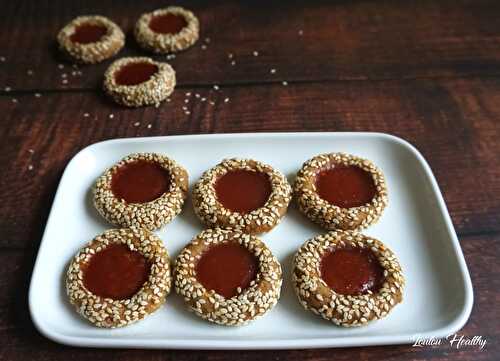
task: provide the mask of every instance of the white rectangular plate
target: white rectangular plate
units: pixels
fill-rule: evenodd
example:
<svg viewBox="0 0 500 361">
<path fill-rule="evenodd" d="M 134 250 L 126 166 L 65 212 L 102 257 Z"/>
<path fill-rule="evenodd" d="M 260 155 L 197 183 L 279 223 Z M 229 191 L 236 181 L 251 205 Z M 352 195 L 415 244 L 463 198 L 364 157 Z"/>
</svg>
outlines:
<svg viewBox="0 0 500 361">
<path fill-rule="evenodd" d="M 144 348 L 226 349 L 261 349 L 335 347 L 411 343 L 417 337 L 444 337 L 460 329 L 469 317 L 473 301 L 471 281 L 454 229 L 436 181 L 427 163 L 416 149 L 401 139 L 381 133 L 263 133 L 259 134 L 225 134 L 119 139 L 94 144 L 80 151 L 69 163 L 62 177 L 45 230 L 34 269 L 29 294 L 30 311 L 35 325 L 47 337 L 61 343 L 80 346 Z M 68 302 L 64 287 L 66 266 L 78 249 L 104 230 L 112 227 L 99 216 L 92 205 L 90 189 L 96 179 L 103 171 L 128 154 L 136 152 L 155 152 L 164 153 L 186 167 L 189 173 L 191 186 L 205 170 L 227 157 L 249 157 L 268 163 L 284 173 L 291 182 L 304 161 L 319 153 L 344 151 L 370 159 L 382 169 L 388 182 L 389 204 L 379 222 L 363 232 L 381 240 L 393 250 L 401 262 L 407 282 L 403 301 L 384 319 L 360 328 L 340 328 L 304 310 L 298 302 L 290 284 L 291 260 L 296 250 L 304 241 L 323 231 L 300 214 L 293 203 L 281 224 L 262 238 L 281 262 L 284 270 L 284 281 L 280 302 L 267 315 L 246 326 L 235 328 L 214 325 L 198 318 L 186 310 L 180 297 L 172 293 L 163 307 L 139 323 L 120 329 L 109 330 L 96 328 L 77 315 Z M 190 198 L 179 217 L 157 233 L 173 257 L 203 228 L 194 214 Z"/>
</svg>

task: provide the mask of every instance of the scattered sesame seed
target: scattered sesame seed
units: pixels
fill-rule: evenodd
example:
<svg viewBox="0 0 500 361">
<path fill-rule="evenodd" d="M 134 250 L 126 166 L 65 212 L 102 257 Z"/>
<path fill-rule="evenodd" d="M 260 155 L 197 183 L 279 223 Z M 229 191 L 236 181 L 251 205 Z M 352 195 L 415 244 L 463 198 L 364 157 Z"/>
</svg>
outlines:
<svg viewBox="0 0 500 361">
<path fill-rule="evenodd" d="M 171 99 L 169 98 L 166 99 L 167 102 L 171 102 Z"/>
<path fill-rule="evenodd" d="M 89 117 L 90 116 L 89 113 L 84 113 L 83 116 L 85 117 Z"/>
<path fill-rule="evenodd" d="M 147 126 L 148 129 L 151 129 L 152 127 L 151 123 L 150 125 L 149 123 Z"/>
<path fill-rule="evenodd" d="M 189 103 L 189 99 L 185 99 L 184 101 L 185 103 Z"/>
<path fill-rule="evenodd" d="M 259 52 L 257 51 L 253 51 L 253 56 L 257 57 L 258 55 L 259 57 Z"/>
<path fill-rule="evenodd" d="M 28 165 L 28 170 L 31 170 L 29 171 L 33 170 L 34 166 L 33 168 L 33 165 L 29 164 L 31 165 Z"/>
<path fill-rule="evenodd" d="M 176 55 L 174 54 L 170 54 L 166 56 L 167 60 L 171 60 L 176 58 Z"/>
<path fill-rule="evenodd" d="M 58 68 L 61 69 L 65 68 L 64 67 L 64 65 L 62 64 L 58 64 Z"/>
<path fill-rule="evenodd" d="M 226 103 L 229 102 L 230 99 L 228 97 L 224 99 L 225 104 Z"/>
<path fill-rule="evenodd" d="M 185 94 L 187 97 L 191 95 L 191 92 L 186 92 Z"/>
<path fill-rule="evenodd" d="M 10 92 L 11 91 L 11 87 L 7 86 L 3 89 L 7 92 Z"/>
<path fill-rule="evenodd" d="M 299 30 L 298 33 L 299 36 L 302 36 L 303 34 L 303 30 Z"/>
<path fill-rule="evenodd" d="M 272 68 L 270 71 L 271 74 L 275 74 L 276 73 L 276 69 Z"/>
<path fill-rule="evenodd" d="M 196 93 L 195 96 L 196 98 L 200 98 L 200 94 Z"/>
<path fill-rule="evenodd" d="M 14 103 L 18 103 L 18 100 L 16 98 L 12 98 L 12 102 Z"/>
<path fill-rule="evenodd" d="M 208 49 L 207 48 L 207 47 L 204 43 L 202 46 L 201 44 L 201 49 L 204 50 Z"/>
<path fill-rule="evenodd" d="M 202 102 L 205 102 L 206 100 L 205 96 L 204 98 L 203 96 L 201 99 Z"/>
<path fill-rule="evenodd" d="M 27 75 L 32 76 L 34 74 L 33 70 L 28 70 L 27 73 Z"/>
<path fill-rule="evenodd" d="M 67 79 L 63 79 L 62 82 L 62 84 L 68 84 L 68 80 Z"/>
<path fill-rule="evenodd" d="M 67 74 L 66 73 L 62 73 L 61 76 L 63 78 L 67 78 Z"/>
<path fill-rule="evenodd" d="M 287 81 L 283 81 L 282 84 L 283 86 L 287 86 L 288 84 L 288 82 Z"/>
<path fill-rule="evenodd" d="M 7 59 L 3 56 L 0 56 L 0 62 L 5 62 L 6 60 Z"/>
<path fill-rule="evenodd" d="M 234 55 L 231 53 L 229 53 L 228 56 L 229 59 L 232 59 Z"/>
<path fill-rule="evenodd" d="M 41 93 L 35 93 L 34 95 L 36 98 L 40 98 L 42 96 Z"/>
<path fill-rule="evenodd" d="M 215 102 L 211 101 L 210 102 L 209 101 L 210 105 L 214 106 L 215 104 Z"/>
<path fill-rule="evenodd" d="M 211 39 L 208 37 L 206 37 L 205 40 L 206 43 L 210 43 Z"/>
<path fill-rule="evenodd" d="M 232 60 L 230 64 L 232 65 L 230 66 L 235 66 L 236 64 L 237 63 L 233 60 L 233 62 Z"/>
<path fill-rule="evenodd" d="M 28 149 L 28 151 L 30 154 L 34 154 L 34 150 L 32 149 Z"/>
<path fill-rule="evenodd" d="M 112 119 L 114 118 L 114 114 L 109 114 L 109 118 Z"/>
<path fill-rule="evenodd" d="M 182 109 L 185 111 L 189 109 L 185 106 L 182 106 Z"/>
<path fill-rule="evenodd" d="M 191 114 L 191 112 L 189 111 L 185 111 L 186 116 L 187 115 Z"/>
<path fill-rule="evenodd" d="M 136 127 L 138 127 L 140 124 L 140 122 L 135 122 L 133 125 Z"/>
<path fill-rule="evenodd" d="M 220 89 L 218 85 L 213 85 L 213 89 L 215 90 L 219 90 Z"/>
</svg>

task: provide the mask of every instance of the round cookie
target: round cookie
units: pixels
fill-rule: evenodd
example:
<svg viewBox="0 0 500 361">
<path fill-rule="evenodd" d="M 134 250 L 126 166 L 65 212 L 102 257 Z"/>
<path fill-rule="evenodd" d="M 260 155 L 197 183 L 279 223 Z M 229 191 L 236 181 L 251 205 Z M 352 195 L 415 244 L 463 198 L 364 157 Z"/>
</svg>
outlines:
<svg viewBox="0 0 500 361">
<path fill-rule="evenodd" d="M 167 63 L 157 62 L 150 58 L 144 57 L 126 57 L 115 61 L 109 66 L 104 75 L 104 80 L 103 87 L 105 91 L 113 100 L 119 104 L 131 107 L 137 107 L 151 105 L 158 107 L 160 103 L 166 99 L 174 90 L 176 83 L 176 77 L 175 72 L 171 66 Z"/>
<path fill-rule="evenodd" d="M 231 230 L 213 229 L 207 229 L 195 237 L 181 252 L 175 262 L 174 280 L 176 292 L 182 296 L 190 309 L 197 315 L 207 320 L 221 325 L 234 326 L 242 325 L 263 315 L 271 309 L 278 301 L 282 282 L 282 272 L 280 264 L 263 242 L 256 237 Z M 230 276 L 240 273 L 239 262 L 234 265 L 229 264 L 231 257 L 226 254 L 221 254 L 218 259 L 214 254 L 207 255 L 217 247 L 226 247 L 240 247 L 255 259 L 256 265 L 254 277 L 246 278 L 247 283 L 246 287 L 239 286 L 234 289 L 236 285 L 232 283 L 231 293 L 225 297 L 219 293 L 227 293 L 228 286 L 223 284 L 222 275 Z M 212 281 L 215 289 L 208 289 L 201 283 L 200 278 L 207 285 L 207 275 L 202 276 L 196 272 L 202 273 L 214 268 L 209 265 L 217 263 L 219 268 L 218 273 Z M 200 263 L 204 264 L 203 269 Z"/>
<path fill-rule="evenodd" d="M 294 265 L 292 280 L 295 290 L 300 302 L 304 308 L 339 326 L 361 326 L 366 324 L 370 321 L 385 317 L 394 306 L 402 302 L 403 298 L 403 290 L 405 282 L 400 264 L 392 251 L 378 240 L 353 231 L 332 231 L 326 234 L 317 236 L 305 242 L 299 249 L 294 258 Z M 371 277 L 366 277 L 373 287 L 355 289 L 351 283 L 359 282 L 360 273 L 368 274 L 366 268 L 373 268 L 375 273 L 380 268 L 380 277 L 378 281 Z M 333 274 L 327 269 L 323 268 L 326 259 L 337 251 L 355 252 L 347 262 L 344 254 L 337 258 L 337 272 Z M 354 264 L 358 266 L 362 258 L 361 265 L 351 272 L 358 279 L 354 280 L 346 279 L 350 272 L 347 268 Z M 332 285 L 337 288 L 337 292 L 326 281 L 332 283 L 332 279 L 337 278 L 337 283 Z M 338 292 L 339 288 L 348 294 Z M 364 259 L 360 256 L 369 255 Z"/>
<path fill-rule="evenodd" d="M 291 198 L 291 188 L 287 181 L 285 176 L 268 165 L 251 159 L 243 159 L 233 158 L 224 160 L 214 167 L 205 172 L 195 185 L 193 189 L 193 204 L 195 212 L 202 222 L 209 227 L 216 227 L 239 230 L 245 233 L 256 234 L 268 232 L 278 224 L 286 212 Z M 235 187 L 234 189 L 223 189 L 221 181 L 225 184 L 224 188 Z M 268 188 L 261 191 L 257 186 Z M 235 179 L 224 179 L 228 175 Z M 241 201 L 237 201 L 236 197 L 242 197 Z M 246 187 L 240 186 L 239 182 Z M 219 192 L 219 183 L 221 188 Z M 223 204 L 225 202 L 231 205 Z"/>
<path fill-rule="evenodd" d="M 293 189 L 300 211 L 311 220 L 322 227 L 329 230 L 339 229 L 344 230 L 361 230 L 378 221 L 388 202 L 388 193 L 385 178 L 381 170 L 370 161 L 356 156 L 343 153 L 330 153 L 316 156 L 305 162 L 297 174 Z M 326 182 L 329 182 L 328 177 L 339 184 L 334 183 L 323 185 L 326 194 L 322 195 L 319 188 L 323 183 L 319 183 L 318 179 L 325 173 Z M 328 191 L 334 193 L 335 199 L 328 200 Z M 336 174 L 332 172 L 341 172 L 344 174 Z"/>
<path fill-rule="evenodd" d="M 171 277 L 168 253 L 160 239 L 152 233 L 140 228 L 122 229 L 109 230 L 96 237 L 78 252 L 69 265 L 66 278 L 66 290 L 70 302 L 75 308 L 77 312 L 97 327 L 110 328 L 122 327 L 137 322 L 158 309 L 165 301 L 171 286 Z M 132 272 L 130 259 L 141 258 L 142 270 L 147 269 L 146 277 L 142 279 Z M 137 283 L 134 288 L 132 284 L 120 284 L 126 277 L 133 282 Z M 116 269 L 104 269 L 111 259 Z"/>
<path fill-rule="evenodd" d="M 61 29 L 57 36 L 57 40 L 60 48 L 63 52 L 77 62 L 92 64 L 100 62 L 113 56 L 121 50 L 125 42 L 125 36 L 122 30 L 113 22 L 107 18 L 102 16 L 79 16 L 73 20 Z"/>
<path fill-rule="evenodd" d="M 111 223 L 123 227 L 139 226 L 151 230 L 155 230 L 170 222 L 181 210 L 187 196 L 188 186 L 188 174 L 186 170 L 172 159 L 156 153 L 135 153 L 127 156 L 103 173 L 97 180 L 93 188 L 94 205 L 100 214 Z M 129 182 L 131 187 L 127 188 Z"/>
<path fill-rule="evenodd" d="M 199 38 L 199 22 L 196 16 L 192 12 L 181 7 L 173 6 L 162 8 L 152 12 L 143 14 L 136 23 L 134 33 L 136 40 L 140 46 L 147 50 L 157 53 L 163 54 L 181 51 L 186 49 L 193 45 Z"/>
</svg>

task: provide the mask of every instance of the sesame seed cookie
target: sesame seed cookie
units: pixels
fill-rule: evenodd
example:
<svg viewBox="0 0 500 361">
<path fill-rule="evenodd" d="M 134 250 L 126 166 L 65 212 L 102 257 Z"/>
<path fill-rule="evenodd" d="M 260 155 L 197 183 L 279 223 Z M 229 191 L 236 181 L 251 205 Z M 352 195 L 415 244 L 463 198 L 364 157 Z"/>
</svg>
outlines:
<svg viewBox="0 0 500 361">
<path fill-rule="evenodd" d="M 243 325 L 263 315 L 273 307 L 279 299 L 282 282 L 282 272 L 280 263 L 262 241 L 256 237 L 231 230 L 213 229 L 207 229 L 195 237 L 181 252 L 175 262 L 174 280 L 176 292 L 182 296 L 190 309 L 197 315 L 204 319 L 221 325 L 232 326 Z M 196 270 L 199 262 L 207 251 L 218 245 L 225 244 L 236 242 L 254 255 L 258 263 L 258 269 L 255 277 L 245 289 L 237 288 L 237 294 L 232 297 L 227 298 L 217 293 L 212 289 L 208 290 L 200 283 Z"/>
<path fill-rule="evenodd" d="M 110 328 L 122 327 L 136 322 L 155 311 L 165 302 L 165 298 L 169 294 L 171 286 L 171 276 L 168 253 L 160 239 L 145 229 L 137 228 L 122 229 L 109 230 L 96 237 L 78 252 L 71 262 L 67 271 L 66 288 L 70 303 L 74 306 L 77 312 L 97 327 Z M 116 299 L 96 295 L 86 287 L 87 273 L 94 256 L 99 254 L 116 245 L 124 245 L 133 253 L 139 253 L 150 265 L 149 272 L 147 278 L 138 291 L 128 298 Z"/>
<path fill-rule="evenodd" d="M 188 174 L 186 170 L 172 159 L 156 153 L 135 153 L 127 156 L 103 173 L 97 180 L 93 188 L 94 205 L 100 214 L 111 223 L 123 227 L 139 226 L 151 230 L 155 230 L 165 225 L 181 212 L 188 190 Z M 122 185 L 114 178 L 129 167 L 138 167 L 141 163 L 147 167 L 148 163 L 156 167 L 150 171 L 157 173 L 160 169 L 166 172 L 167 181 L 158 190 L 157 194 L 153 194 L 147 201 L 141 202 L 134 200 L 126 201 L 121 193 L 126 192 L 126 184 Z M 140 182 L 133 174 L 123 178 L 131 180 L 140 193 L 148 192 L 148 184 L 135 183 Z M 117 197 L 118 185 L 120 190 Z"/>
<path fill-rule="evenodd" d="M 268 165 L 252 159 L 245 159 L 233 158 L 224 160 L 214 167 L 206 171 L 194 186 L 193 193 L 193 204 L 195 212 L 202 222 L 209 227 L 216 227 L 239 230 L 245 233 L 258 234 L 270 231 L 279 223 L 285 214 L 291 198 L 291 187 L 283 174 Z M 236 171 L 243 171 L 266 175 L 270 184 L 269 195 L 264 199 L 262 204 L 257 208 L 243 212 L 229 209 L 222 204 L 216 190 L 217 183 L 223 176 Z M 246 189 L 241 189 L 240 196 L 249 196 Z"/>
<path fill-rule="evenodd" d="M 117 103 L 130 107 L 137 107 L 151 105 L 158 107 L 160 103 L 166 99 L 174 90 L 176 83 L 176 77 L 174 69 L 168 63 L 157 62 L 150 58 L 146 57 L 126 57 L 115 61 L 109 66 L 104 75 L 104 80 L 103 87 L 106 93 Z"/>
<path fill-rule="evenodd" d="M 199 23 L 198 19 L 192 12 L 181 7 L 173 6 L 162 8 L 152 12 L 143 14 L 136 23 L 134 34 L 139 45 L 145 49 L 153 52 L 162 54 L 176 52 L 184 50 L 193 45 L 199 39 Z"/>
<path fill-rule="evenodd" d="M 91 64 L 98 63 L 115 55 L 121 50 L 125 43 L 125 35 L 119 26 L 106 17 L 100 16 L 79 16 L 73 20 L 61 29 L 57 36 L 57 40 L 60 48 L 66 55 L 79 62 Z"/>
<path fill-rule="evenodd" d="M 345 230 L 361 230 L 377 222 L 388 203 L 388 193 L 385 178 L 381 170 L 370 161 L 356 156 L 343 153 L 330 153 L 316 156 L 305 162 L 298 173 L 293 187 L 300 211 L 315 223 L 328 230 L 340 229 Z M 324 170 L 329 170 L 338 167 L 348 167 L 355 168 L 369 176 L 373 189 L 373 196 L 365 203 L 351 207 L 343 207 L 336 205 L 321 197 L 318 192 L 317 181 L 318 175 Z"/>
<path fill-rule="evenodd" d="M 394 306 L 402 302 L 405 281 L 403 276 L 401 267 L 394 253 L 386 246 L 378 240 L 353 231 L 332 231 L 326 234 L 317 236 L 305 242 L 295 255 L 292 279 L 296 293 L 303 307 L 308 310 L 339 326 L 347 327 L 364 325 L 370 321 L 385 317 Z M 361 294 L 341 294 L 329 287 L 322 276 L 321 263 L 324 256 L 331 251 L 346 249 L 346 247 L 365 250 L 371 252 L 378 261 L 383 270 L 383 282 L 380 288 L 374 292 L 369 289 Z"/>
</svg>

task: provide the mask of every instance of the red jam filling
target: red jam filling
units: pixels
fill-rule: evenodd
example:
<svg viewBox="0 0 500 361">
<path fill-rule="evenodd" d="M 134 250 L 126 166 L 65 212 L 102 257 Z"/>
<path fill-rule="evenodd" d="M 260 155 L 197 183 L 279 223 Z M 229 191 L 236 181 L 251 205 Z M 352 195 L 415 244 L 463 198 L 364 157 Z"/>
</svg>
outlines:
<svg viewBox="0 0 500 361">
<path fill-rule="evenodd" d="M 250 251 L 236 242 L 229 242 L 209 247 L 202 255 L 196 265 L 196 279 L 208 290 L 213 290 L 226 298 L 230 298 L 238 294 L 237 288 L 246 289 L 255 278 L 258 271 L 258 260 Z"/>
<path fill-rule="evenodd" d="M 321 276 L 328 286 L 338 293 L 346 295 L 357 295 L 366 294 L 369 290 L 375 292 L 379 290 L 384 281 L 384 271 L 373 252 L 367 249 L 361 248 L 347 247 L 333 250 L 325 254 L 321 260 L 320 266 Z"/>
<path fill-rule="evenodd" d="M 170 186 L 170 173 L 160 165 L 156 163 L 143 160 L 137 160 L 119 167 L 113 175 L 111 182 L 111 190 L 116 197 L 124 200 L 128 203 L 144 203 L 152 201 L 158 198 L 168 191 Z"/>
<path fill-rule="evenodd" d="M 154 74 L 158 72 L 158 68 L 157 65 L 146 62 L 134 62 L 123 66 L 119 69 L 115 75 L 115 82 L 119 85 L 131 86 L 140 84 L 145 82 L 149 80 Z"/>
<path fill-rule="evenodd" d="M 83 281 L 84 285 L 89 291 L 98 296 L 115 300 L 125 299 L 129 298 L 139 291 L 148 278 L 150 273 L 150 264 L 139 252 L 131 251 L 125 244 L 111 244 L 103 250 L 93 255 L 83 272 Z"/>
<path fill-rule="evenodd" d="M 216 195 L 218 200 L 225 208 L 237 213 L 248 213 L 264 206 L 268 199 L 272 191 L 271 183 L 268 175 L 264 173 L 247 170 L 232 170 L 220 177 L 215 184 Z"/>
<path fill-rule="evenodd" d="M 149 25 L 150 29 L 157 33 L 166 34 L 176 34 L 180 32 L 183 28 L 187 26 L 187 21 L 183 16 L 170 13 L 167 14 L 156 16 L 151 19 Z"/>
<path fill-rule="evenodd" d="M 316 189 L 320 197 L 332 204 L 342 208 L 358 207 L 368 203 L 376 196 L 376 187 L 371 174 L 356 166 L 345 166 L 333 165 L 332 167 L 320 171 L 316 178 Z"/>
<path fill-rule="evenodd" d="M 70 40 L 76 43 L 85 44 L 97 42 L 105 35 L 106 35 L 108 30 L 105 26 L 101 25 L 93 24 L 83 24 L 76 27 L 74 33 L 70 36 Z"/>
</svg>

